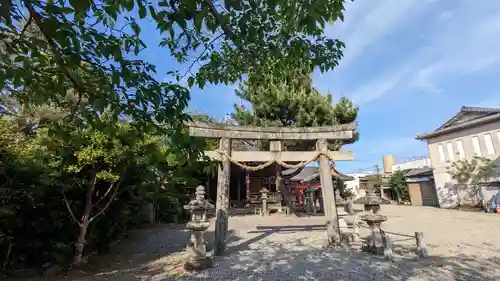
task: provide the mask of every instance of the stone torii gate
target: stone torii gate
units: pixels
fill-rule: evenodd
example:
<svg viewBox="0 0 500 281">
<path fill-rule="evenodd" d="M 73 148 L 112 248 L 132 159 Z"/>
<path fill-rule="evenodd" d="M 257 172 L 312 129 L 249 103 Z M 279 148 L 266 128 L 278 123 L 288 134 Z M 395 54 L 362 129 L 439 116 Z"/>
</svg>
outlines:
<svg viewBox="0 0 500 281">
<path fill-rule="evenodd" d="M 354 160 L 353 152 L 347 151 L 329 151 L 327 140 L 349 140 L 353 138 L 356 130 L 356 123 L 331 126 L 313 127 L 257 127 L 230 125 L 217 123 L 208 123 L 196 122 L 189 124 L 189 136 L 220 139 L 219 150 L 213 151 L 205 151 L 205 155 L 211 158 L 222 162 L 218 169 L 217 188 L 215 234 L 213 247 L 214 255 L 222 255 L 225 249 L 228 231 L 229 190 L 231 162 L 241 165 L 242 162 L 266 162 L 257 168 L 263 168 L 275 163 L 281 166 L 290 166 L 285 162 L 302 162 L 297 167 L 302 167 L 312 162 L 320 160 L 320 179 L 322 187 L 326 220 L 327 235 L 329 244 L 338 245 L 340 241 L 339 227 L 333 185 L 331 178 L 329 161 L 344 160 Z M 264 140 L 270 140 L 270 151 L 232 151 L 231 144 L 231 139 Z M 316 140 L 316 151 L 282 151 L 280 143 L 284 140 L 298 140 L 307 141 Z"/>
</svg>

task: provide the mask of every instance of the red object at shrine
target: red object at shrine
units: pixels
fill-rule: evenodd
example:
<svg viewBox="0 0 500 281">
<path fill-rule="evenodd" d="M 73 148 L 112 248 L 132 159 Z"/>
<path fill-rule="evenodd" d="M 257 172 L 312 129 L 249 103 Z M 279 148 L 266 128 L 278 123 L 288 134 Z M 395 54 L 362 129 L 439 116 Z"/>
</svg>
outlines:
<svg viewBox="0 0 500 281">
<path fill-rule="evenodd" d="M 304 193 L 310 185 L 309 183 L 299 183 L 296 189 L 297 207 L 304 207 L 305 205 Z M 312 187 L 314 188 L 313 185 Z"/>
</svg>

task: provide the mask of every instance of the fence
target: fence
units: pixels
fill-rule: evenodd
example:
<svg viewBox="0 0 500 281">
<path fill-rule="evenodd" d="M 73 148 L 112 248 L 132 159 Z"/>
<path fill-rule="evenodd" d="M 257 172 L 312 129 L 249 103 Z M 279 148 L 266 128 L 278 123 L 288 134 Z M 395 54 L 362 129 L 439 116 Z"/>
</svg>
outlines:
<svg viewBox="0 0 500 281">
<path fill-rule="evenodd" d="M 416 253 L 419 257 L 424 258 L 428 257 L 428 251 L 426 246 L 424 242 L 424 237 L 423 232 L 416 232 L 412 235 L 392 232 L 386 231 L 380 228 L 380 233 L 382 237 L 383 254 L 386 259 L 391 260 L 394 258 L 393 249 L 393 242 L 400 242 L 404 241 L 415 240 L 416 246 Z M 397 236 L 403 238 L 396 240 L 392 240 L 389 235 Z M 370 229 L 368 226 L 362 224 L 358 224 L 359 226 Z"/>
</svg>

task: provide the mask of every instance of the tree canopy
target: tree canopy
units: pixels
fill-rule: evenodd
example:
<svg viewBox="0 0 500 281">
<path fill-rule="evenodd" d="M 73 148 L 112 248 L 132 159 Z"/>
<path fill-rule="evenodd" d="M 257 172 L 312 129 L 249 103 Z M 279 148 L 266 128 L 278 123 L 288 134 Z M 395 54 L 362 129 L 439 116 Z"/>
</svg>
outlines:
<svg viewBox="0 0 500 281">
<path fill-rule="evenodd" d="M 189 92 L 174 82 L 161 82 L 156 80 L 156 66 L 137 58 L 148 46 L 141 40 L 142 32 L 139 22 L 141 18 L 156 22 L 159 35 L 163 37 L 162 44 L 181 64 L 193 57 L 188 78 L 189 85 L 202 87 L 208 83 L 232 83 L 237 81 L 245 74 L 258 73 L 263 69 L 281 71 L 284 65 L 302 65 L 311 70 L 318 67 L 323 71 L 331 69 L 337 65 L 341 56 L 342 42 L 325 37 L 323 33 L 324 25 L 343 18 L 344 0 L 323 0 L 314 2 L 269 0 L 263 1 L 252 0 L 248 1 L 228 0 L 222 3 L 209 0 L 185 0 L 177 1 L 163 0 L 153 3 L 145 0 L 63 1 L 26 0 L 18 1 L 6 0 L 2 5 L 0 11 L 0 87 L 2 91 L 29 103 L 67 105 L 66 97 L 69 91 L 74 92 L 77 98 L 73 109 L 86 110 L 82 116 L 97 119 L 96 115 L 106 108 L 116 118 L 125 115 L 135 118 L 137 126 L 146 126 L 165 122 L 175 127 L 187 117 L 183 112 L 189 97 Z M 196 73 L 191 73 L 193 64 L 201 65 Z M 88 107 L 79 108 L 81 100 L 87 100 Z M 169 73 L 178 77 L 185 76 L 172 69 Z"/>
<path fill-rule="evenodd" d="M 289 69 L 283 71 L 282 75 L 278 76 L 270 73 L 262 73 L 249 76 L 248 80 L 242 83 L 236 92 L 237 96 L 251 106 L 249 107 L 242 104 L 234 106 L 233 118 L 243 125 L 270 126 L 323 126 L 355 122 L 359 108 L 345 97 L 341 97 L 334 105 L 331 93 L 324 95 L 312 86 L 311 73 L 302 69 L 293 71 Z M 309 149 L 315 144 L 308 142 L 286 142 L 287 146 L 292 149 L 296 148 Z M 332 149 L 338 150 L 342 144 L 353 142 L 357 140 L 358 134 L 354 139 L 346 142 L 334 142 L 330 144 Z"/>
<path fill-rule="evenodd" d="M 396 192 L 398 203 L 404 202 L 408 202 L 410 199 L 409 194 L 409 190 L 408 183 L 407 185 L 405 174 L 409 171 L 407 170 L 398 170 L 393 172 L 389 178 L 388 184 Z"/>
</svg>

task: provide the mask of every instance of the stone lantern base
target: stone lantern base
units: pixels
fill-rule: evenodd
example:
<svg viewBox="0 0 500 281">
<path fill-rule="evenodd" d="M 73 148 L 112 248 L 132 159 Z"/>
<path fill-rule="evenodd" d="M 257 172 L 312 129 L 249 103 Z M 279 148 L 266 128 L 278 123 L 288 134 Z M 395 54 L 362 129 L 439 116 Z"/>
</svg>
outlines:
<svg viewBox="0 0 500 281">
<path fill-rule="evenodd" d="M 184 267 L 184 269 L 188 271 L 199 271 L 207 269 L 212 267 L 213 265 L 212 259 L 209 257 L 191 257 L 185 262 Z"/>
<path fill-rule="evenodd" d="M 370 252 L 377 255 L 381 255 L 384 254 L 384 249 L 382 233 L 380 226 L 382 222 L 386 221 L 387 217 L 382 215 L 368 214 L 370 215 L 365 215 L 360 219 L 366 222 L 369 226 L 371 231 L 371 235 L 367 239 L 367 244 L 361 248 L 363 251 Z"/>
</svg>

